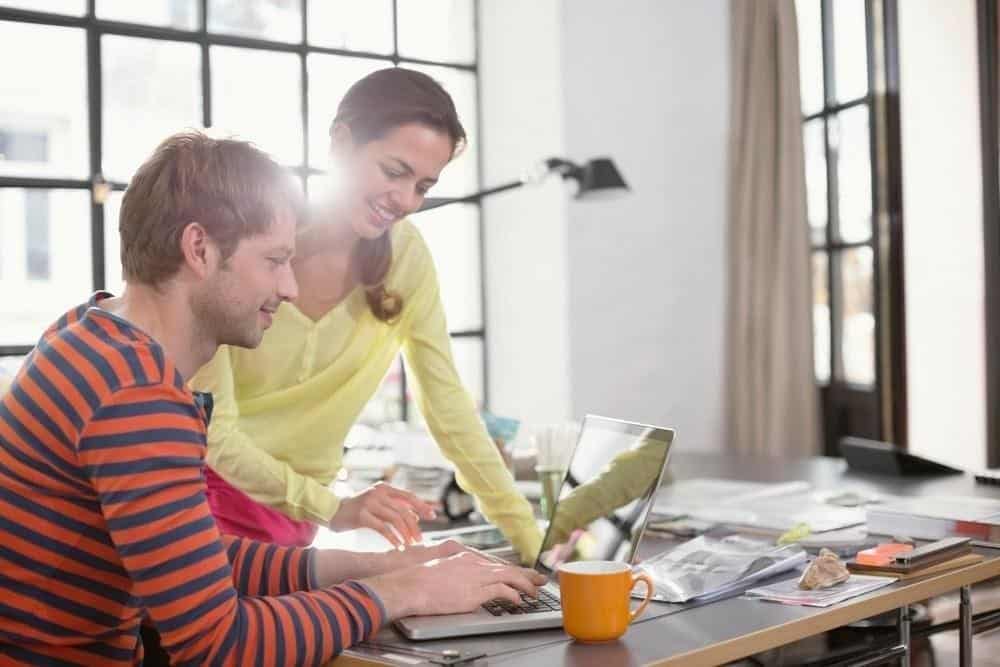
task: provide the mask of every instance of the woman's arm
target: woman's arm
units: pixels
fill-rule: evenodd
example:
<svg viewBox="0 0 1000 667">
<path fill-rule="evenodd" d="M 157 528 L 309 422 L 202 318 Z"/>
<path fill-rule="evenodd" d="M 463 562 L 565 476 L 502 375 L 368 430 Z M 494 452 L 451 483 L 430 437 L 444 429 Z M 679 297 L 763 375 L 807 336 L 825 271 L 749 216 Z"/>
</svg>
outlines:
<svg viewBox="0 0 1000 667">
<path fill-rule="evenodd" d="M 540 548 L 541 536 L 529 503 L 516 489 L 512 477 L 480 419 L 474 402 L 462 385 L 455 368 L 435 271 L 428 251 L 422 243 L 411 251 L 426 253 L 426 260 L 419 277 L 420 284 L 408 306 L 411 310 L 404 340 L 404 355 L 416 382 L 418 404 L 428 426 L 442 452 L 457 467 L 457 481 L 462 488 L 478 498 L 482 510 L 488 520 L 496 524 L 511 541 L 525 562 L 532 561 Z"/>
<path fill-rule="evenodd" d="M 340 507 L 339 500 L 328 487 L 310 477 L 299 473 L 286 463 L 277 459 L 255 445 L 251 436 L 239 429 L 239 409 L 235 398 L 233 372 L 228 346 L 222 346 L 212 360 L 200 369 L 190 383 L 195 390 L 213 393 L 214 407 L 208 433 L 207 464 L 228 482 L 258 502 L 276 509 L 293 519 L 327 525 Z"/>
</svg>

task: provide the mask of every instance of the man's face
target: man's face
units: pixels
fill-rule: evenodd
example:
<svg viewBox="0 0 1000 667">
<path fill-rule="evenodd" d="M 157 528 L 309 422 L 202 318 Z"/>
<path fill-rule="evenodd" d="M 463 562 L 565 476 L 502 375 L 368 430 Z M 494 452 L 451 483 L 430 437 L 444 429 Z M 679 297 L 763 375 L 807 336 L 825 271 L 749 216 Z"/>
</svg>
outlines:
<svg viewBox="0 0 1000 667">
<path fill-rule="evenodd" d="M 192 305 L 207 334 L 213 336 L 218 343 L 253 348 L 260 344 L 264 332 L 271 324 L 273 315 L 282 301 L 293 300 L 297 295 L 297 286 L 290 262 L 295 246 L 295 218 L 289 213 L 281 213 L 264 233 L 241 240 L 232 255 L 205 281 L 203 293 L 197 295 Z"/>
</svg>

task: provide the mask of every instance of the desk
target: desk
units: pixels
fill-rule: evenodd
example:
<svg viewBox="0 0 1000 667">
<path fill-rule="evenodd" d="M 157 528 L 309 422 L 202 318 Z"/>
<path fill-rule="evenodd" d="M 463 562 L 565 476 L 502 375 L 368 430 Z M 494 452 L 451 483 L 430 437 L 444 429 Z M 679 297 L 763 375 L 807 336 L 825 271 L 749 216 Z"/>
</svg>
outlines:
<svg viewBox="0 0 1000 667">
<path fill-rule="evenodd" d="M 431 649 L 481 650 L 492 656 L 478 661 L 475 665 L 606 667 L 610 665 L 714 665 L 742 658 L 898 608 L 902 618 L 909 604 L 961 589 L 967 601 L 968 586 L 1000 576 L 1000 550 L 987 549 L 980 551 L 988 557 L 981 563 L 914 581 L 901 582 L 872 593 L 826 609 L 787 606 L 737 598 L 726 600 L 661 618 L 653 618 L 635 623 L 620 641 L 602 645 L 583 645 L 570 641 L 560 630 L 423 642 L 408 642 L 389 627 L 378 638 L 381 642 Z M 948 476 L 932 478 L 895 478 L 849 473 L 840 459 L 819 458 L 795 462 L 690 454 L 675 451 L 668 468 L 672 479 L 716 477 L 769 482 L 807 480 L 818 490 L 850 488 L 899 495 L 955 495 L 1000 496 L 996 487 L 977 485 L 971 476 Z M 376 659 L 359 651 L 350 651 L 333 663 L 337 667 L 378 664 L 404 664 Z M 908 622 L 901 625 L 903 642 L 908 644 Z M 971 662 L 971 641 L 964 641 L 965 656 Z M 967 621 L 971 606 L 965 603 L 962 613 Z M 656 614 L 655 602 L 646 614 Z"/>
</svg>

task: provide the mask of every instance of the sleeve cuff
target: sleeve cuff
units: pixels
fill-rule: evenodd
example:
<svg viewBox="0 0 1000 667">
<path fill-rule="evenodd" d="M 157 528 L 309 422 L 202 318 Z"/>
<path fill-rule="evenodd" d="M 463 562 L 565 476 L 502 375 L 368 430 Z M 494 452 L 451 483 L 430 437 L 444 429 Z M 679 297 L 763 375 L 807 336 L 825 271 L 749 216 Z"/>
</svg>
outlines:
<svg viewBox="0 0 1000 667">
<path fill-rule="evenodd" d="M 352 580 L 345 583 L 354 587 L 374 601 L 380 614 L 380 618 L 376 624 L 376 628 L 384 625 L 388 620 L 388 612 L 381 598 L 368 585 L 356 580 Z"/>
</svg>

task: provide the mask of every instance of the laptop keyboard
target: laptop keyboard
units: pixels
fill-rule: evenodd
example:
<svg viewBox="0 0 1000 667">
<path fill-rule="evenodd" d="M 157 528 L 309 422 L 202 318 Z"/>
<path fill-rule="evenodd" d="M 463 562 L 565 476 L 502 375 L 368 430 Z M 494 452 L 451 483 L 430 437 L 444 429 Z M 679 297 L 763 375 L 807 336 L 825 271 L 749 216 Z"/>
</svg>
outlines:
<svg viewBox="0 0 1000 667">
<path fill-rule="evenodd" d="M 559 598 L 544 589 L 539 589 L 538 598 L 532 598 L 521 592 L 521 602 L 516 605 L 505 599 L 493 600 L 482 605 L 486 610 L 495 616 L 500 616 L 506 614 L 526 614 L 548 612 L 561 610 Z"/>
</svg>

